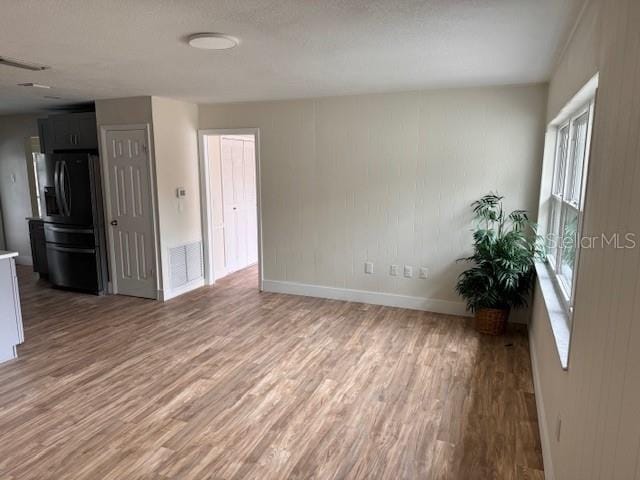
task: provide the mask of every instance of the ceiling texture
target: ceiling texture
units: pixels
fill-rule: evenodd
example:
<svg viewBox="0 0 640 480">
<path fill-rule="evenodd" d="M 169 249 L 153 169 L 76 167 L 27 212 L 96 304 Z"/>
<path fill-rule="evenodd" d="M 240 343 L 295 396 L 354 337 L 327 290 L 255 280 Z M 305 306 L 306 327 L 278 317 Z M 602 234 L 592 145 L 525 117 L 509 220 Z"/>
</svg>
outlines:
<svg viewBox="0 0 640 480">
<path fill-rule="evenodd" d="M 71 0 L 0 0 L 0 55 L 52 66 L 49 70 L 33 72 L 0 65 L 0 114 L 40 111 L 95 99 L 145 95 L 167 96 L 200 103 L 270 100 L 449 87 L 531 83 L 548 81 L 558 51 L 564 45 L 584 0 Z M 184 37 L 197 32 L 221 32 L 241 38 L 237 48 L 225 51 L 201 51 L 188 46 Z M 48 90 L 16 86 L 26 82 L 50 85 Z M 45 99 L 44 95 L 63 97 L 59 100 Z"/>
</svg>

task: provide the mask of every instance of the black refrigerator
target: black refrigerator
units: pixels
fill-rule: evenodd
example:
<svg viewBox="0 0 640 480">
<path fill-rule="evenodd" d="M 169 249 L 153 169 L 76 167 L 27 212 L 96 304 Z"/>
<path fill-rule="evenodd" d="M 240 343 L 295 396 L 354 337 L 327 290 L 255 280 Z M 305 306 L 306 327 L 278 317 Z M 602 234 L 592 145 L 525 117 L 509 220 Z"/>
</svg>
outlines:
<svg viewBox="0 0 640 480">
<path fill-rule="evenodd" d="M 55 286 L 101 294 L 105 292 L 108 279 L 99 159 L 96 152 L 69 152 L 63 153 L 40 154 L 37 159 L 40 194 L 50 282 Z"/>
</svg>

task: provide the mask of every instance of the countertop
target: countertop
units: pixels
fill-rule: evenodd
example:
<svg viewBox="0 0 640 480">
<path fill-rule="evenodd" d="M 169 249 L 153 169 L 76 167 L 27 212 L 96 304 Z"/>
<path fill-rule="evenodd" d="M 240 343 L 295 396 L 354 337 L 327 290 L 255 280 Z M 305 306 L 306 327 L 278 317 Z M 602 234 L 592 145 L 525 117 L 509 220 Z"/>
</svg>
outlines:
<svg viewBox="0 0 640 480">
<path fill-rule="evenodd" d="M 0 250 L 0 260 L 2 260 L 18 256 L 18 252 L 14 252 L 2 250 Z"/>
</svg>

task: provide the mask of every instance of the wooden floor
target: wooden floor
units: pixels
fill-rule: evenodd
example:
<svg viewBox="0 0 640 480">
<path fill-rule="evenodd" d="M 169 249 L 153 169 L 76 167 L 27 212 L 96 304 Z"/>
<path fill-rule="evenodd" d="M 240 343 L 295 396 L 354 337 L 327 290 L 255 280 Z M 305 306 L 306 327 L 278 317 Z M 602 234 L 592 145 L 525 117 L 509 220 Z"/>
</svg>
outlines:
<svg viewBox="0 0 640 480">
<path fill-rule="evenodd" d="M 257 292 L 256 270 L 252 268 L 166 303 L 117 296 L 97 297 L 49 289 L 25 270 L 20 271 L 26 343 L 19 350 L 20 359 L 0 366 L 0 479 L 282 479 L 543 479 L 541 456 L 526 334 L 521 328 L 502 338 L 478 337 L 468 319 L 393 308 Z"/>
</svg>

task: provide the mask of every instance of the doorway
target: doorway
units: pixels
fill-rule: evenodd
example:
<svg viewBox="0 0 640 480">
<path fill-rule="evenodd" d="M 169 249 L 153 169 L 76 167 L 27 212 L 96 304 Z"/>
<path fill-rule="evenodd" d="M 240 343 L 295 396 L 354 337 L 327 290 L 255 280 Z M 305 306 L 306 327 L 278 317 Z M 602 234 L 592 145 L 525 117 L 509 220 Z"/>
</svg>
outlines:
<svg viewBox="0 0 640 480">
<path fill-rule="evenodd" d="M 199 132 L 199 137 L 201 172 L 201 191 L 204 255 L 205 283 L 210 284 L 239 270 L 257 272 L 259 288 L 262 288 L 261 249 L 259 140 L 259 129 L 239 129 L 235 130 L 204 130 Z"/>
</svg>

